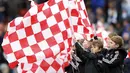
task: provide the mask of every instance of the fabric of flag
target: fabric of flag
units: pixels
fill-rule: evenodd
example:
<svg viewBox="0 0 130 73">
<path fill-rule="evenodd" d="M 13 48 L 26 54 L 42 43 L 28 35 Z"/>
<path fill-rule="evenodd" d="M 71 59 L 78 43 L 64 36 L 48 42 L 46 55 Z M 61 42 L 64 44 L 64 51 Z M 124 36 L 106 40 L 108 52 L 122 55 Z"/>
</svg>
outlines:
<svg viewBox="0 0 130 73">
<path fill-rule="evenodd" d="M 63 68 L 68 65 L 70 58 L 70 46 L 72 46 L 72 38 L 74 33 L 78 33 L 82 35 L 86 34 L 87 35 L 88 33 L 90 38 L 92 33 L 92 29 L 88 19 L 87 13 L 85 9 L 84 2 L 81 0 L 76 0 L 78 1 L 72 0 L 49 0 L 49 1 L 43 4 L 39 4 L 39 5 L 33 2 L 31 3 L 31 7 L 24 17 L 20 17 L 13 20 L 9 23 L 7 32 L 4 38 L 3 44 L 2 44 L 4 51 L 6 55 L 11 68 L 14 68 L 18 63 L 18 72 L 21 73 L 64 73 L 64 69 Z"/>
<path fill-rule="evenodd" d="M 85 6 L 84 1 L 82 0 L 71 0 L 70 3 L 70 8 L 71 12 L 70 10 L 71 16 L 70 22 L 72 22 L 74 33 L 78 34 L 82 36 L 86 39 L 90 40 L 94 35 L 94 31 L 92 25 L 90 23 L 87 12 Z"/>
<path fill-rule="evenodd" d="M 16 63 L 16 61 L 20 62 L 21 63 L 33 63 L 42 59 L 43 59 L 55 56 L 65 49 L 66 48 L 68 48 L 73 45 L 71 43 L 72 39 L 72 35 L 70 25 L 67 5 L 68 5 L 68 1 L 66 0 L 49 0 L 49 1 L 43 4 L 32 6 L 22 19 L 17 22 L 18 21 L 17 18 L 9 23 L 7 32 L 4 38 L 3 44 L 2 44 L 4 51 L 7 56 L 7 59 L 10 64 L 12 63 Z"/>
<path fill-rule="evenodd" d="M 55 57 L 48 58 L 43 60 L 38 61 L 30 64 L 26 63 L 19 63 L 19 65 L 17 69 L 19 73 L 64 73 L 64 66 L 65 68 L 67 64 L 68 67 L 68 61 L 70 57 L 67 51 L 65 50 L 63 51 Z"/>
</svg>

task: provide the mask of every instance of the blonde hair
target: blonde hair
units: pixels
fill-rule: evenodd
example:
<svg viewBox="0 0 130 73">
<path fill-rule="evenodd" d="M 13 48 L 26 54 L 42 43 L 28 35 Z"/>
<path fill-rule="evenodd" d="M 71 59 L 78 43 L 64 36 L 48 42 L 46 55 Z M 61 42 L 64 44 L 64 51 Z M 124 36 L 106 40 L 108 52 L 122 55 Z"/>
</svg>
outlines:
<svg viewBox="0 0 130 73">
<path fill-rule="evenodd" d="M 95 46 L 99 47 L 101 50 L 103 47 L 103 42 L 100 40 L 93 40 L 92 45 Z"/>
<path fill-rule="evenodd" d="M 118 34 L 114 32 L 112 34 L 111 32 L 108 36 L 110 39 L 114 36 L 118 36 Z"/>
<path fill-rule="evenodd" d="M 122 37 L 118 36 L 113 36 L 111 39 L 111 40 L 120 46 L 118 48 L 122 47 L 124 44 L 124 39 L 123 41 Z"/>
</svg>

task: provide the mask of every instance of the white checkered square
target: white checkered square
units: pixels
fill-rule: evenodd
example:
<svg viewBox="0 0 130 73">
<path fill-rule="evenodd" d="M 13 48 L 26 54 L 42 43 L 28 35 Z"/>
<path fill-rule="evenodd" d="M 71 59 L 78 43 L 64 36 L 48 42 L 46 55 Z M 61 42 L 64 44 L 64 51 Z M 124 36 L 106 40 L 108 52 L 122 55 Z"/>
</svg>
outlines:
<svg viewBox="0 0 130 73">
<path fill-rule="evenodd" d="M 84 13 L 85 12 L 81 11 L 80 12 L 82 19 L 86 19 L 87 18 Z"/>
<path fill-rule="evenodd" d="M 27 27 L 31 25 L 31 17 L 30 16 L 23 19 L 24 28 L 25 27 Z"/>
<path fill-rule="evenodd" d="M 42 9 L 43 10 L 45 10 L 49 8 L 49 5 L 46 3 L 44 3 L 44 5 Z"/>
<path fill-rule="evenodd" d="M 25 57 L 21 58 L 17 61 L 23 63 L 28 63 L 27 58 Z"/>
<path fill-rule="evenodd" d="M 64 27 L 64 22 L 62 21 L 63 22 L 59 22 L 58 25 L 59 26 L 61 31 L 65 31 L 66 29 L 65 25 Z"/>
<path fill-rule="evenodd" d="M 7 55 L 7 59 L 9 63 L 14 62 L 17 60 L 14 54 L 15 53 L 11 53 Z"/>
<path fill-rule="evenodd" d="M 30 46 L 36 44 L 37 43 L 35 38 L 33 34 L 32 36 L 28 36 L 27 39 L 28 43 Z"/>
<path fill-rule="evenodd" d="M 41 32 L 41 28 L 40 23 L 37 23 L 32 25 L 32 29 L 34 34 Z"/>
<path fill-rule="evenodd" d="M 63 0 L 63 2 L 65 9 L 68 8 L 68 2 L 70 1 L 66 0 Z"/>
<path fill-rule="evenodd" d="M 38 44 L 42 51 L 43 50 L 50 48 L 49 47 L 48 43 L 44 40 L 44 41 L 38 43 Z"/>
<path fill-rule="evenodd" d="M 61 2 L 61 0 L 55 0 L 56 3 Z"/>
<path fill-rule="evenodd" d="M 40 12 L 37 14 L 37 18 L 39 22 L 40 22 L 46 19 L 46 17 L 43 12 Z"/>
<path fill-rule="evenodd" d="M 52 67 L 50 66 L 48 70 L 47 69 L 46 73 L 56 73 L 56 70 Z"/>
<path fill-rule="evenodd" d="M 41 59 L 41 60 L 45 58 L 45 54 L 41 51 L 42 52 L 39 52 L 35 54 L 37 59 L 37 60 Z M 41 58 L 39 58 L 40 56 Z"/>
<path fill-rule="evenodd" d="M 54 14 L 55 14 L 59 12 L 60 11 L 58 6 L 59 5 L 55 4 L 54 5 L 50 7 L 53 15 Z"/>
<path fill-rule="evenodd" d="M 54 58 L 51 57 L 51 58 L 46 59 L 46 62 L 50 65 L 54 62 Z"/>
<path fill-rule="evenodd" d="M 38 12 L 38 7 L 37 6 L 33 6 L 29 11 L 29 12 L 31 16 L 37 14 Z"/>
<path fill-rule="evenodd" d="M 68 16 L 66 10 L 64 10 L 60 12 L 63 20 L 68 19 Z"/>
<path fill-rule="evenodd" d="M 57 24 L 57 22 L 54 16 L 52 16 L 48 18 L 47 21 L 49 27 L 53 26 L 53 25 Z"/>
<path fill-rule="evenodd" d="M 64 43 L 65 44 L 65 48 L 69 48 L 69 45 L 67 44 L 68 42 L 68 40 L 65 40 Z"/>
<path fill-rule="evenodd" d="M 67 31 L 68 36 L 66 37 L 71 38 L 73 33 L 72 32 L 71 28 L 68 28 Z"/>
<path fill-rule="evenodd" d="M 23 49 L 23 53 L 24 52 L 26 56 L 34 55 L 34 53 L 30 47 L 27 47 Z"/>
<path fill-rule="evenodd" d="M 42 34 L 43 34 L 45 39 L 47 39 L 53 36 L 53 35 L 50 29 L 48 28 L 44 30 L 43 29 Z"/>
<path fill-rule="evenodd" d="M 79 3 L 82 9 L 82 10 L 86 10 L 85 5 L 83 1 L 79 1 L 81 2 Z"/>
<path fill-rule="evenodd" d="M 78 26 L 78 30 L 77 28 L 78 31 L 77 32 L 81 34 L 85 34 L 83 33 L 84 31 L 83 32 L 84 27 L 82 26 Z"/>
<path fill-rule="evenodd" d="M 26 35 L 24 27 L 23 29 L 18 30 L 16 31 L 18 35 L 18 38 L 21 39 L 26 38 Z"/>
<path fill-rule="evenodd" d="M 14 41 L 16 42 L 9 43 L 11 44 L 11 48 L 14 48 L 12 49 L 13 51 L 14 52 L 21 50 L 22 48 L 19 41 Z"/>
<path fill-rule="evenodd" d="M 53 52 L 54 55 L 56 55 L 60 52 L 60 48 L 59 45 L 54 45 L 56 46 L 53 46 L 50 48 Z"/>
<path fill-rule="evenodd" d="M 10 43 L 8 37 L 6 37 L 3 42 L 2 45 L 6 45 Z"/>
<path fill-rule="evenodd" d="M 62 33 L 59 33 L 55 35 L 54 38 L 55 38 L 57 43 L 60 43 L 64 41 L 63 38 L 60 37 L 63 37 Z"/>
<path fill-rule="evenodd" d="M 35 73 L 47 73 L 40 67 L 38 67 Z"/>
</svg>

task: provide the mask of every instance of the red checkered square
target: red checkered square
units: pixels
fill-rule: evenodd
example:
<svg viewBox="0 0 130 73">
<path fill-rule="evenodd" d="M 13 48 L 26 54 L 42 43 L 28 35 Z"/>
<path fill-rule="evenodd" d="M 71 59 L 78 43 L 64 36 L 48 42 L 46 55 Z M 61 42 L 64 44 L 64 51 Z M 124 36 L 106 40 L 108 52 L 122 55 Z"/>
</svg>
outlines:
<svg viewBox="0 0 130 73">
<path fill-rule="evenodd" d="M 64 35 L 63 38 L 65 41 L 68 37 L 67 31 L 63 31 L 62 34 Z"/>
<path fill-rule="evenodd" d="M 27 36 L 29 36 L 33 35 L 33 31 L 31 26 L 27 27 L 26 26 L 25 31 Z"/>
<path fill-rule="evenodd" d="M 3 49 L 5 53 L 5 54 L 9 54 L 13 52 L 12 48 L 11 48 L 10 44 L 5 45 L 2 47 L 5 49 Z"/>
<path fill-rule="evenodd" d="M 45 40 L 41 32 L 39 33 L 38 33 L 34 35 L 37 42 L 41 42 L 41 41 Z"/>
<path fill-rule="evenodd" d="M 24 52 L 21 50 L 14 52 L 16 58 L 19 59 L 25 56 Z"/>
<path fill-rule="evenodd" d="M 10 23 L 10 27 L 14 27 L 15 25 L 15 21 L 11 21 Z"/>
<path fill-rule="evenodd" d="M 26 56 L 28 61 L 28 63 L 32 63 L 37 61 L 35 55 L 31 55 L 33 56 Z"/>
<path fill-rule="evenodd" d="M 46 20 L 46 17 L 43 12 L 39 12 L 37 15 L 37 19 L 39 23 L 40 22 Z"/>
<path fill-rule="evenodd" d="M 58 25 L 53 25 L 55 26 L 50 27 L 52 34 L 55 35 L 61 32 Z"/>
<path fill-rule="evenodd" d="M 44 50 L 43 51 L 47 59 L 48 58 L 54 56 L 52 51 L 49 47 L 48 49 Z"/>
<path fill-rule="evenodd" d="M 33 15 L 32 17 L 31 15 L 31 24 L 34 24 L 38 22 L 37 17 L 37 15 Z"/>
<path fill-rule="evenodd" d="M 41 12 L 44 6 L 44 4 L 40 4 L 38 7 L 38 12 Z"/>
<path fill-rule="evenodd" d="M 13 33 L 9 36 L 8 37 L 10 42 L 13 42 L 18 40 L 18 36 L 16 32 Z"/>
<path fill-rule="evenodd" d="M 65 44 L 63 42 L 58 44 L 61 50 L 64 50 L 65 48 Z"/>
<path fill-rule="evenodd" d="M 58 2 L 58 3 L 60 11 L 64 10 L 65 9 L 64 5 L 62 1 Z"/>
<path fill-rule="evenodd" d="M 82 10 L 81 4 L 80 3 L 82 2 L 77 2 L 78 8 L 80 10 Z"/>
<path fill-rule="evenodd" d="M 16 26 L 16 30 L 20 30 L 20 29 L 24 28 L 24 25 L 22 21 L 20 24 Z"/>
<path fill-rule="evenodd" d="M 55 1 L 56 0 L 51 0 L 53 1 L 49 1 L 48 4 L 50 7 L 55 4 L 56 4 Z"/>
<path fill-rule="evenodd" d="M 54 15 L 56 19 L 57 22 L 61 22 L 62 20 L 61 14 L 59 13 L 58 13 Z"/>
<path fill-rule="evenodd" d="M 43 12 L 46 17 L 47 18 L 53 15 L 52 14 L 52 13 L 50 8 L 47 9 L 43 11 Z M 48 12 L 49 12 L 49 13 L 48 14 Z"/>
<path fill-rule="evenodd" d="M 44 59 L 40 65 L 41 68 L 45 71 L 47 71 L 50 66 Z"/>
<path fill-rule="evenodd" d="M 46 20 L 40 22 L 41 28 L 41 30 L 44 30 L 48 28 L 49 27 Z"/>
<path fill-rule="evenodd" d="M 34 44 L 36 45 L 32 45 L 31 48 L 34 53 L 37 53 L 41 51 L 40 46 L 39 48 L 38 44 Z"/>
<path fill-rule="evenodd" d="M 69 22 L 70 23 L 68 19 L 67 19 L 63 21 L 65 22 L 64 23 L 66 27 L 66 29 L 70 28 Z"/>
<path fill-rule="evenodd" d="M 24 39 L 19 40 L 22 48 L 25 48 L 29 46 L 27 39 L 28 38 L 24 38 Z"/>
<path fill-rule="evenodd" d="M 90 25 L 88 20 L 84 19 L 83 20 L 83 21 L 86 25 L 86 27 L 90 27 L 92 25 Z"/>
<path fill-rule="evenodd" d="M 38 65 L 37 64 L 33 64 L 31 70 L 32 72 L 36 72 L 36 71 L 38 67 Z"/>
<path fill-rule="evenodd" d="M 52 65 L 51 65 L 57 72 L 61 66 L 60 64 L 55 61 L 54 61 Z"/>
<path fill-rule="evenodd" d="M 49 46 L 51 47 L 57 44 L 57 42 L 56 42 L 54 37 L 50 37 L 50 38 L 46 40 Z"/>
<path fill-rule="evenodd" d="M 85 34 L 89 33 L 89 29 L 85 28 L 84 29 L 84 33 L 87 33 Z"/>
</svg>

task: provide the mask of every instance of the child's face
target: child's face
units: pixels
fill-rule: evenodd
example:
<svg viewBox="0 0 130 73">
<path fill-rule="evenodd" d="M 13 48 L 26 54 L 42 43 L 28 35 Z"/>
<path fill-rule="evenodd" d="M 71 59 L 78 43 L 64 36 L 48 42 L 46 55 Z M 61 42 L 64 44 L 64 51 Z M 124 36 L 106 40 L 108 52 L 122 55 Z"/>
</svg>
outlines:
<svg viewBox="0 0 130 73">
<path fill-rule="evenodd" d="M 111 49 L 115 49 L 116 47 L 115 41 L 114 43 L 110 38 L 109 38 L 107 42 L 108 44 L 108 48 Z"/>
<path fill-rule="evenodd" d="M 99 47 L 98 46 L 94 46 L 92 45 L 91 51 L 92 53 L 96 53 L 100 51 Z"/>
<path fill-rule="evenodd" d="M 83 47 L 86 48 L 90 48 L 90 42 L 86 40 L 83 42 Z"/>
</svg>

